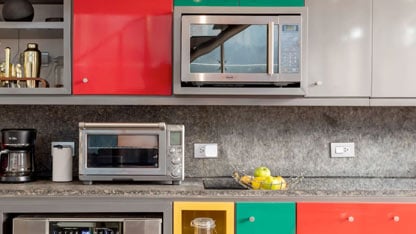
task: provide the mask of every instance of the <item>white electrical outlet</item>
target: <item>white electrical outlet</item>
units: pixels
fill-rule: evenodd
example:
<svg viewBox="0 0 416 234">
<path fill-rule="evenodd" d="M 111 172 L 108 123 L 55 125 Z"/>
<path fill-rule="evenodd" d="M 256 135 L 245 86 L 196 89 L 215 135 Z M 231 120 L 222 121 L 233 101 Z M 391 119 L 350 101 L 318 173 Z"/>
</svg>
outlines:
<svg viewBox="0 0 416 234">
<path fill-rule="evenodd" d="M 216 144 L 211 143 L 209 144 L 194 144 L 194 158 L 217 158 L 218 156 L 218 145 Z"/>
<path fill-rule="evenodd" d="M 68 146 L 72 148 L 72 156 L 76 155 L 75 154 L 75 143 L 73 142 L 52 142 L 51 145 L 51 152 L 53 148 L 53 147 L 57 145 Z M 52 153 L 51 154 L 52 156 Z"/>
<path fill-rule="evenodd" d="M 355 157 L 355 145 L 352 141 L 352 143 L 331 143 L 331 157 L 339 158 L 342 157 Z"/>
</svg>

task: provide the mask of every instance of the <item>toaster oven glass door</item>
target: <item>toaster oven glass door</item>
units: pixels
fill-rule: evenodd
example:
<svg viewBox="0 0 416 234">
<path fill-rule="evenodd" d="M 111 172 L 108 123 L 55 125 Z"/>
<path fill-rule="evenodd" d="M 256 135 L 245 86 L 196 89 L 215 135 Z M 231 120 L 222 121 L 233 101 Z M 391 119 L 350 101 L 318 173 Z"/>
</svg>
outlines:
<svg viewBox="0 0 416 234">
<path fill-rule="evenodd" d="M 167 153 L 167 135 L 165 130 L 150 129 L 127 129 L 123 130 L 109 129 L 91 129 L 82 131 L 81 137 L 83 144 L 82 149 L 84 157 L 80 157 L 80 173 L 87 175 L 132 175 L 151 176 L 166 175 L 167 167 L 166 161 Z"/>
<path fill-rule="evenodd" d="M 158 135 L 106 135 L 88 135 L 87 158 L 87 167 L 90 168 L 159 168 L 159 148 Z"/>
</svg>

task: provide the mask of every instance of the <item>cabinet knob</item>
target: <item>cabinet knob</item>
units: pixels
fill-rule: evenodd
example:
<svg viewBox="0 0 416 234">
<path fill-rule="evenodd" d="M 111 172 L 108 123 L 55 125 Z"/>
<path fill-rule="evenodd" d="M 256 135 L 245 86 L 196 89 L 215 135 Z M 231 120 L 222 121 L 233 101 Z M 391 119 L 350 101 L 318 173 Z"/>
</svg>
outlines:
<svg viewBox="0 0 416 234">
<path fill-rule="evenodd" d="M 84 77 L 82 80 L 83 83 L 88 83 L 89 79 L 88 81 L 88 78 Z"/>
<path fill-rule="evenodd" d="M 348 218 L 348 222 L 354 222 L 354 220 L 355 220 L 353 216 L 349 216 Z"/>
<path fill-rule="evenodd" d="M 323 84 L 323 82 L 321 81 L 317 81 L 313 84 L 316 86 L 322 86 Z"/>
<path fill-rule="evenodd" d="M 398 216 L 394 216 L 393 219 L 394 222 L 399 222 L 400 221 L 400 217 Z"/>
<path fill-rule="evenodd" d="M 249 219 L 250 222 L 255 222 L 255 217 L 254 216 L 250 216 Z"/>
</svg>

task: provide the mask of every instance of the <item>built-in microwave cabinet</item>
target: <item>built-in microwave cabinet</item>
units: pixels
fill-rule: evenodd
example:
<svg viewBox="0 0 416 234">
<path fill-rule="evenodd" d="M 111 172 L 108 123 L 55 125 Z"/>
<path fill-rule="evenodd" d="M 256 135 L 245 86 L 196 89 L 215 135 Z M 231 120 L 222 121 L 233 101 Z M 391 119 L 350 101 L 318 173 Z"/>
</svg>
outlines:
<svg viewBox="0 0 416 234">
<path fill-rule="evenodd" d="M 266 6 L 264 7 L 271 6 L 278 7 L 280 6 L 285 7 L 289 6 L 294 7 L 304 6 L 304 0 L 197 0 L 199 1 L 193 0 L 175 0 L 174 4 L 176 5 L 174 6 Z"/>
<path fill-rule="evenodd" d="M 32 21 L 0 21 L 0 65 L 5 63 L 5 48 L 10 46 L 10 63 L 14 65 L 20 64 L 22 67 L 22 76 L 24 76 L 23 66 L 21 56 L 26 49 L 28 43 L 36 43 L 41 53 L 42 53 L 40 75 L 36 78 L 37 88 L 25 88 L 25 80 L 1 81 L 0 95 L 17 95 L 29 94 L 33 95 L 56 94 L 71 94 L 71 49 L 70 45 L 71 25 L 71 0 L 49 0 L 47 1 L 31 1 L 34 9 L 34 17 Z M 0 1 L 0 19 L 3 19 L 2 12 L 4 1 Z M 19 75 L 10 75 L 8 79 L 21 79 Z M 22 77 L 29 78 L 33 79 L 33 77 Z"/>
<path fill-rule="evenodd" d="M 369 97 L 371 93 L 372 30 L 372 0 L 352 0 L 344 1 L 322 0 L 306 0 L 306 5 L 308 9 L 308 50 L 307 97 Z M 384 21 L 389 22 L 395 19 L 395 17 L 385 17 Z M 386 2 L 392 2 L 391 5 L 397 5 L 396 1 L 383 0 Z M 388 45 L 384 45 L 385 50 L 390 50 Z M 385 30 L 385 24 L 381 27 Z M 391 35 L 383 35 L 384 38 Z M 400 64 L 402 61 L 395 60 Z M 390 58 L 388 61 L 393 62 Z"/>
</svg>

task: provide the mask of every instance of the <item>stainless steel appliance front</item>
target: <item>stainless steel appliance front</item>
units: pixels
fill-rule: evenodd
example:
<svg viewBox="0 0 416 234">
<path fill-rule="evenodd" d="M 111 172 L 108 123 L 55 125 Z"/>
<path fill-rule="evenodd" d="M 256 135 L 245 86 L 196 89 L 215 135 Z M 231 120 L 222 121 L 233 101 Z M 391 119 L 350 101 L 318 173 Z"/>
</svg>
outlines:
<svg viewBox="0 0 416 234">
<path fill-rule="evenodd" d="M 13 234 L 29 234 L 27 233 L 36 234 L 135 234 L 139 233 L 144 234 L 162 234 L 162 219 L 158 218 L 71 218 L 67 217 L 63 218 L 58 217 L 28 216 L 21 216 L 13 219 Z"/>
<path fill-rule="evenodd" d="M 79 179 L 85 183 L 91 183 L 94 181 L 171 181 L 178 185 L 184 178 L 184 125 L 168 125 L 164 123 L 90 123 L 80 122 L 79 127 Z"/>
<path fill-rule="evenodd" d="M 204 8 L 192 7 L 175 7 L 174 29 L 175 33 L 174 61 L 180 61 L 180 66 L 175 64 L 174 76 L 175 82 L 174 91 L 178 94 L 246 94 L 269 95 L 273 94 L 292 95 L 304 95 L 303 87 L 305 63 L 306 21 L 306 12 L 304 8 L 222 8 L 208 7 Z"/>
</svg>

